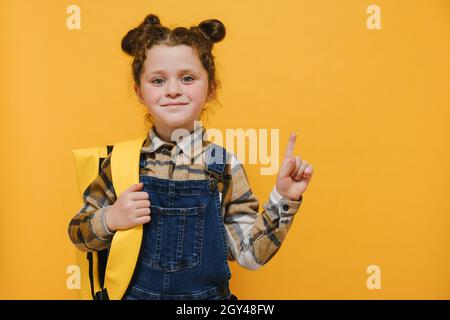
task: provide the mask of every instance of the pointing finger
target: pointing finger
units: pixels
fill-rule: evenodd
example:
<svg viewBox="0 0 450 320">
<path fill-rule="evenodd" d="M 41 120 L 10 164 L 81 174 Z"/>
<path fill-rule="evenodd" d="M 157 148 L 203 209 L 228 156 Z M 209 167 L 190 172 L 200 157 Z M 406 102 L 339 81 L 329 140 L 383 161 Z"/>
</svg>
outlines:
<svg viewBox="0 0 450 320">
<path fill-rule="evenodd" d="M 292 155 L 294 150 L 296 138 L 296 134 L 295 133 L 291 133 L 289 139 L 285 152 L 284 158 L 285 160 L 290 158 Z"/>
</svg>

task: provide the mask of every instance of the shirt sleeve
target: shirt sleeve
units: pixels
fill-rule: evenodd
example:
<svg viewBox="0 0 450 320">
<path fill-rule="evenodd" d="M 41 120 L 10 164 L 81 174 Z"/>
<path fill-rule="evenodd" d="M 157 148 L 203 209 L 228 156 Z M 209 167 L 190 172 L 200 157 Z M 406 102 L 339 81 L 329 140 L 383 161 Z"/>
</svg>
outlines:
<svg viewBox="0 0 450 320">
<path fill-rule="evenodd" d="M 230 166 L 231 176 L 231 180 L 227 192 L 231 195 L 224 197 L 224 222 L 227 232 L 229 251 L 228 260 L 236 260 L 238 264 L 250 270 L 254 270 L 258 269 L 270 260 L 279 249 L 287 234 L 292 224 L 294 218 L 303 200 L 303 196 L 297 201 L 290 200 L 282 196 L 274 186 L 269 196 L 268 200 L 263 206 L 263 210 L 259 214 L 259 202 L 256 196 L 252 193 L 244 167 L 232 153 Z"/>
<path fill-rule="evenodd" d="M 79 249 L 86 252 L 99 251 L 105 249 L 110 246 L 114 233 L 107 228 L 105 218 L 105 213 L 116 200 L 116 195 L 112 184 L 110 160 L 111 152 L 103 161 L 99 171 L 99 175 L 94 180 L 85 190 L 83 196 L 83 206 L 75 216 L 71 220 L 69 224 L 68 231 L 70 239 L 75 245 Z"/>
</svg>

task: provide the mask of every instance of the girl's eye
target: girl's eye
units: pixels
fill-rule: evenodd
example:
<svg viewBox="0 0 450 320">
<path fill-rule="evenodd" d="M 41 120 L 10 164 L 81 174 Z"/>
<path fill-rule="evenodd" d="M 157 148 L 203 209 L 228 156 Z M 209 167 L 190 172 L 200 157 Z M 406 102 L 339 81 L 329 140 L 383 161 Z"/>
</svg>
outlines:
<svg viewBox="0 0 450 320">
<path fill-rule="evenodd" d="M 191 80 L 186 80 L 190 82 L 194 80 L 194 78 L 190 76 L 187 76 L 182 79 L 189 79 Z"/>
<path fill-rule="evenodd" d="M 159 85 L 163 84 L 163 83 L 165 80 L 161 78 L 157 78 L 151 81 L 154 84 Z M 188 82 L 191 82 L 195 79 L 191 76 L 186 76 L 181 79 Z"/>
<path fill-rule="evenodd" d="M 163 79 L 159 78 L 155 79 L 151 81 L 153 84 L 163 84 L 160 82 L 154 82 L 157 81 L 163 81 Z"/>
</svg>

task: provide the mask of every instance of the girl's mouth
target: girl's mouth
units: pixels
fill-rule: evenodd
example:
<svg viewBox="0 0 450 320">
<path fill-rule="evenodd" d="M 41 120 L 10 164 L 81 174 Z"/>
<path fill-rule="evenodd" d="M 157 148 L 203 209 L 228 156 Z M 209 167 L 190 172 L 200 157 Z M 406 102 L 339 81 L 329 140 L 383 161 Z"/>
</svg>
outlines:
<svg viewBox="0 0 450 320">
<path fill-rule="evenodd" d="M 183 103 L 177 102 L 179 103 L 173 103 L 162 105 L 163 107 L 174 106 L 180 106 L 189 104 L 187 103 Z"/>
</svg>

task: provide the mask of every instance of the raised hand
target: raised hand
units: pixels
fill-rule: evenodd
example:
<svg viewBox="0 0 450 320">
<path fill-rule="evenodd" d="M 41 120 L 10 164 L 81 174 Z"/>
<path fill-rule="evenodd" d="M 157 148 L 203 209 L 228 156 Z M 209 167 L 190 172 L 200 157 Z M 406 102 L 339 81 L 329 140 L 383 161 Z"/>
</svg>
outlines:
<svg viewBox="0 0 450 320">
<path fill-rule="evenodd" d="M 291 200 L 299 201 L 300 197 L 305 191 L 312 177 L 313 169 L 311 165 L 299 156 L 294 156 L 293 154 L 295 145 L 296 135 L 295 133 L 291 133 L 289 138 L 284 157 L 277 176 L 276 185 L 277 190 L 282 196 Z"/>
</svg>

